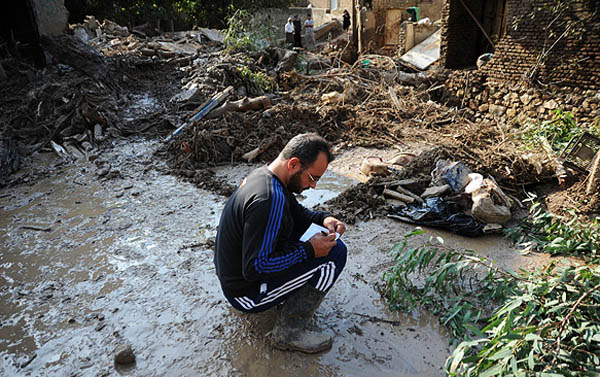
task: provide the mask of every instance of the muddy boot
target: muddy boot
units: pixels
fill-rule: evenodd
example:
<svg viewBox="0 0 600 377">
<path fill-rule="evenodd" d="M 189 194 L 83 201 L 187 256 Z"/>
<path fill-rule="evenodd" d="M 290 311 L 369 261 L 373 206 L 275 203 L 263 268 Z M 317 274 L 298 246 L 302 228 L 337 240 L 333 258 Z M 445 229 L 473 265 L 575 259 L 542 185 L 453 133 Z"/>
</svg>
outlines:
<svg viewBox="0 0 600 377">
<path fill-rule="evenodd" d="M 273 346 L 282 350 L 290 350 L 299 351 L 307 353 L 315 353 L 327 350 L 331 347 L 333 340 L 331 336 L 307 330 L 307 326 L 326 293 L 324 293 L 306 284 L 285 301 L 279 311 L 272 333 Z"/>
</svg>

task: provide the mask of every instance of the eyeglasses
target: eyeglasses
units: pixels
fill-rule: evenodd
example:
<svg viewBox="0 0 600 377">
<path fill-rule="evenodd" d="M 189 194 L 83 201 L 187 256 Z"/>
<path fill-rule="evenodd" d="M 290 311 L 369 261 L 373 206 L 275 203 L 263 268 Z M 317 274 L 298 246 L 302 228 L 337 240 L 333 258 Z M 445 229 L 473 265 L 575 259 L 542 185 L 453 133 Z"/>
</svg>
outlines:
<svg viewBox="0 0 600 377">
<path fill-rule="evenodd" d="M 311 181 L 316 184 L 319 181 L 320 177 L 318 178 L 313 177 L 311 173 L 307 170 L 309 169 L 305 169 L 305 170 L 307 173 Z"/>
</svg>

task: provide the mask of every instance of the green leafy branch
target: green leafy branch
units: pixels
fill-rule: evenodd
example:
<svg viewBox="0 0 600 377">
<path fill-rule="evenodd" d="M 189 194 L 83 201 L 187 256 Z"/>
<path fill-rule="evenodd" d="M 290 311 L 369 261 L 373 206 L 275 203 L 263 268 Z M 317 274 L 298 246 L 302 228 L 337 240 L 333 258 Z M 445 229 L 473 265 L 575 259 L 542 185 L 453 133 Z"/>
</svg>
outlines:
<svg viewBox="0 0 600 377">
<path fill-rule="evenodd" d="M 533 273 L 525 280 L 517 281 L 519 294 L 515 295 L 496 311 L 490 321 L 479 333 L 479 339 L 462 342 L 455 350 L 446 363 L 446 372 L 452 376 L 589 376 L 596 375 L 600 370 L 600 325 L 597 320 L 600 315 L 600 269 L 588 266 L 558 268 L 553 263 L 540 273 Z"/>
<path fill-rule="evenodd" d="M 521 220 L 519 225 L 505 230 L 504 235 L 514 242 L 526 252 L 532 251 L 548 253 L 554 255 L 576 255 L 588 258 L 597 258 L 600 254 L 600 222 L 596 219 L 588 223 L 582 222 L 573 209 L 569 211 L 569 219 L 551 213 L 544 209 L 539 202 L 535 202 L 535 195 L 529 199 L 532 203 L 529 216 Z"/>
<path fill-rule="evenodd" d="M 417 248 L 408 248 L 408 239 L 424 233 L 420 228 L 406 235 L 403 241 L 395 245 L 391 250 L 394 255 L 394 262 L 392 267 L 384 273 L 383 279 L 385 284 L 382 292 L 387 298 L 391 310 L 408 310 L 417 306 L 425 307 L 440 317 L 440 322 L 449 328 L 451 335 L 451 342 L 465 338 L 470 333 L 477 332 L 478 324 L 487 319 L 490 311 L 514 293 L 515 281 L 520 278 L 515 274 L 501 270 L 492 261 L 468 251 L 459 251 L 445 247 L 440 237 L 435 245 L 432 240 Z M 428 275 L 424 282 L 418 286 L 415 282 L 414 275 L 426 271 Z"/>
<path fill-rule="evenodd" d="M 570 112 L 566 112 L 559 109 L 553 110 L 553 116 L 551 120 L 541 122 L 524 124 L 518 135 L 526 148 L 534 150 L 542 146 L 549 154 L 557 154 L 563 150 L 571 139 L 578 137 L 586 131 L 600 137 L 597 127 L 593 127 L 585 128 L 578 125 L 575 121 L 574 115 Z"/>
<path fill-rule="evenodd" d="M 440 322 L 450 330 L 453 339 L 464 338 L 446 362 L 445 369 L 449 376 L 485 377 L 498 376 L 597 376 L 600 369 L 600 267 L 584 266 L 557 266 L 553 262 L 541 271 L 514 273 L 501 270 L 492 262 L 469 251 L 459 251 L 444 247 L 442 238 L 436 243 L 431 239 L 421 247 L 408 248 L 408 238 L 423 234 L 422 230 L 418 229 L 408 234 L 392 250 L 395 259 L 383 278 L 385 283 L 382 292 L 387 298 L 391 309 L 409 309 L 419 306 L 431 309 L 440 316 Z M 426 275 L 424 281 L 416 282 L 421 275 Z"/>
</svg>

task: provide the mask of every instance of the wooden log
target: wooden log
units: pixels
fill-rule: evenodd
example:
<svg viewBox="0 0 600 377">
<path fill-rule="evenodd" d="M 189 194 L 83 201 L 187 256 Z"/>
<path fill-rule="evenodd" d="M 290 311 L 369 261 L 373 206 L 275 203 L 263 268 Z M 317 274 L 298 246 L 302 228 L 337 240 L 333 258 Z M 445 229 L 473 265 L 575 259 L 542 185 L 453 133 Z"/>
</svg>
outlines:
<svg viewBox="0 0 600 377">
<path fill-rule="evenodd" d="M 396 199 L 408 204 L 412 203 L 416 200 L 410 196 L 403 194 L 393 190 L 388 189 L 384 189 L 383 194 L 385 196 Z"/>
<path fill-rule="evenodd" d="M 407 179 L 392 181 L 388 181 L 376 183 L 372 184 L 372 186 L 377 187 L 384 186 L 388 186 L 393 187 L 391 186 L 406 185 L 411 185 L 419 183 L 425 180 L 414 179 L 416 178 L 409 178 L 411 179 Z"/>
<path fill-rule="evenodd" d="M 396 190 L 400 191 L 402 193 L 411 197 L 416 201 L 422 204 L 423 203 L 424 203 L 423 199 L 410 191 L 406 189 L 400 185 L 399 184 L 396 188 Z"/>
<path fill-rule="evenodd" d="M 599 189 L 600 183 L 600 151 L 598 151 L 594 159 L 593 163 L 591 167 L 586 189 L 586 195 L 592 195 L 597 194 Z"/>
<path fill-rule="evenodd" d="M 109 68 L 103 57 L 99 52 L 75 37 L 66 34 L 51 37 L 43 35 L 40 38 L 43 48 L 51 54 L 60 62 L 70 66 L 80 71 L 97 80 L 107 83 L 111 83 L 112 81 L 109 75 Z"/>
<path fill-rule="evenodd" d="M 259 156 L 259 155 L 267 150 L 276 143 L 277 139 L 276 135 L 271 137 L 265 143 L 249 152 L 245 153 L 242 157 L 242 159 L 246 160 L 247 162 L 251 162 Z"/>
<path fill-rule="evenodd" d="M 265 96 L 261 96 L 253 99 L 244 98 L 240 100 L 231 102 L 227 101 L 217 108 L 213 110 L 208 114 L 207 113 L 206 119 L 210 119 L 219 117 L 228 112 L 233 111 L 240 112 L 252 110 L 259 110 L 269 108 L 271 104 L 269 98 Z"/>
</svg>

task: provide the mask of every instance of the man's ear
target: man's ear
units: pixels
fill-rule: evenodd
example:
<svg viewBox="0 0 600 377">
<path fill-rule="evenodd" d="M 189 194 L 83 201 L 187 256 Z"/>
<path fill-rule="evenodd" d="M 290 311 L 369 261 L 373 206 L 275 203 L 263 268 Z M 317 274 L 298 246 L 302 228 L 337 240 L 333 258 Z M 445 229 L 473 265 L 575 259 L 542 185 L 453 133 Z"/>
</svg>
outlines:
<svg viewBox="0 0 600 377">
<path fill-rule="evenodd" d="M 301 163 L 298 157 L 293 157 L 289 159 L 287 164 L 287 168 L 294 173 L 301 169 Z"/>
</svg>

